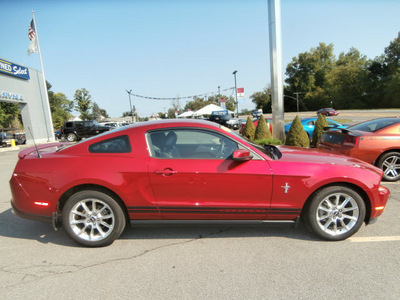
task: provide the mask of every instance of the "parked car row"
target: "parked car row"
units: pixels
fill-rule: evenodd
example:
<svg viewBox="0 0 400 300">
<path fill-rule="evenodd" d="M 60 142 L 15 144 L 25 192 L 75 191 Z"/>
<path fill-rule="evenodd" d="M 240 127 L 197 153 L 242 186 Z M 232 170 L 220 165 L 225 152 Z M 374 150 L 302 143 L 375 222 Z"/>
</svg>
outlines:
<svg viewBox="0 0 400 300">
<path fill-rule="evenodd" d="M 387 181 L 396 181 L 400 180 L 400 117 L 395 117 L 391 118 L 381 118 L 363 122 L 350 126 L 345 124 L 341 124 L 331 119 L 326 119 L 330 128 L 322 135 L 321 141 L 317 147 L 322 150 L 334 153 L 341 154 L 359 159 L 371 164 L 383 170 L 384 174 L 383 179 Z M 301 122 L 310 139 L 311 139 L 318 118 L 302 118 Z M 289 132 L 292 122 L 288 122 L 285 126 L 285 135 Z M 242 133 L 245 123 L 242 123 L 238 132 Z M 256 127 L 259 119 L 253 119 L 254 124 Z M 266 119 L 271 124 L 273 119 Z M 272 123 L 270 128 L 272 133 Z"/>
<path fill-rule="evenodd" d="M 104 126 L 100 125 L 97 121 L 66 121 L 57 136 L 60 139 L 65 139 L 70 142 L 80 141 L 81 139 L 91 137 L 107 131 L 109 131 L 113 128 L 109 126 Z"/>
<path fill-rule="evenodd" d="M 16 145 L 21 145 L 26 143 L 26 138 L 25 133 L 20 133 L 4 132 L 0 132 L 0 143 L 1 147 L 6 147 L 11 146 L 11 140 L 14 139 Z"/>
<path fill-rule="evenodd" d="M 304 129 L 307 133 L 310 139 L 312 138 L 313 130 L 314 132 L 316 121 L 317 123 L 318 118 L 302 118 L 304 119 L 300 119 L 301 123 L 302 124 Z M 348 127 L 348 125 L 342 124 L 330 119 L 326 119 L 328 126 L 334 129 L 340 129 Z M 288 133 L 292 124 L 292 122 L 286 122 L 284 130 L 285 130 L 285 134 L 289 134 Z"/>
</svg>

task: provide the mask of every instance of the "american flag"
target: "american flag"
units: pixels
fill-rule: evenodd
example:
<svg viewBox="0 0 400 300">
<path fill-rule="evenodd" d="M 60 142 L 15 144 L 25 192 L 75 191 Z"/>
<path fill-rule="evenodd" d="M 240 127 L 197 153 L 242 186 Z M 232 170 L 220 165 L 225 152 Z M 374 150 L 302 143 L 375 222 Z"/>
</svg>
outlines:
<svg viewBox="0 0 400 300">
<path fill-rule="evenodd" d="M 28 37 L 30 40 L 31 41 L 29 46 L 28 49 L 28 54 L 34 53 L 38 52 L 38 45 L 36 31 L 34 19 L 32 17 L 32 20 L 29 27 Z"/>
<path fill-rule="evenodd" d="M 35 26 L 33 18 L 30 24 L 29 29 L 28 37 L 32 42 L 32 40 L 35 36 L 36 32 L 35 31 Z"/>
</svg>

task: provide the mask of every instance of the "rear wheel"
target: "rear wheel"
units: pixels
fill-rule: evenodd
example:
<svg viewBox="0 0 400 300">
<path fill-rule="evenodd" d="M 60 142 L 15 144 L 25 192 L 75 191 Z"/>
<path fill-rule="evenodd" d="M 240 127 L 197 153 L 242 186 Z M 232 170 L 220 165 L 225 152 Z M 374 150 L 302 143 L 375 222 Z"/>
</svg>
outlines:
<svg viewBox="0 0 400 300">
<path fill-rule="evenodd" d="M 321 190 L 314 195 L 305 213 L 305 221 L 308 228 L 312 230 L 315 234 L 324 239 L 334 241 L 343 240 L 351 236 L 357 232 L 361 226 L 365 218 L 366 211 L 364 202 L 361 196 L 354 190 L 343 186 L 331 186 Z"/>
<path fill-rule="evenodd" d="M 398 152 L 389 152 L 385 154 L 378 160 L 377 166 L 383 170 L 384 174 L 383 179 L 386 181 L 396 181 L 400 179 L 400 153 Z"/>
<path fill-rule="evenodd" d="M 72 142 L 77 141 L 77 136 L 73 133 L 68 133 L 66 137 L 67 141 Z"/>
<path fill-rule="evenodd" d="M 88 190 L 79 192 L 70 197 L 63 208 L 62 215 L 62 220 L 64 228 L 71 239 L 84 246 L 93 247 L 100 247 L 109 245 L 115 241 L 120 235 L 124 229 L 126 223 L 123 211 L 119 204 L 110 196 L 101 192 L 92 190 Z"/>
</svg>

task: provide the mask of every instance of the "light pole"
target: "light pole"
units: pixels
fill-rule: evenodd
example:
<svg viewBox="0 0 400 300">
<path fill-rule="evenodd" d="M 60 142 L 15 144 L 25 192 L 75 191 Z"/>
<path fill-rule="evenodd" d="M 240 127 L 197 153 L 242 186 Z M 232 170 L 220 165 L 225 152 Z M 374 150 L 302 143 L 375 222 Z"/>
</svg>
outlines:
<svg viewBox="0 0 400 300">
<path fill-rule="evenodd" d="M 131 95 L 132 90 L 128 91 L 127 89 L 126 91 L 128 94 L 129 95 L 130 109 L 132 119 L 132 123 L 134 123 L 133 111 L 132 110 Z"/>
<path fill-rule="evenodd" d="M 237 93 L 237 83 L 236 76 L 237 70 L 235 70 L 232 74 L 234 75 L 235 87 L 235 96 L 237 108 L 237 115 L 239 115 L 239 111 Z"/>
<path fill-rule="evenodd" d="M 220 86 L 218 86 L 218 103 L 220 107 L 221 105 L 221 97 L 220 90 Z"/>
</svg>

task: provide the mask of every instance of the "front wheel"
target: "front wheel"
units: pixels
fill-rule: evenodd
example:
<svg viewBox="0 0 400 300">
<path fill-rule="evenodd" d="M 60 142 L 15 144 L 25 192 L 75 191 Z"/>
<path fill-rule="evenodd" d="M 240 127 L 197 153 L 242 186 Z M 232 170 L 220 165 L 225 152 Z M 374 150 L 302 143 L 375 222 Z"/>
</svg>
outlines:
<svg viewBox="0 0 400 300">
<path fill-rule="evenodd" d="M 378 167 L 382 169 L 384 173 L 383 179 L 386 181 L 396 181 L 400 179 L 400 153 L 398 152 L 389 152 L 385 154 L 378 160 L 377 167 Z"/>
<path fill-rule="evenodd" d="M 115 241 L 120 235 L 124 229 L 126 223 L 124 214 L 120 205 L 110 196 L 101 192 L 92 190 L 87 190 L 76 193 L 69 198 L 64 207 L 62 213 L 62 222 L 65 229 L 70 238 L 81 245 L 89 247 L 101 247 L 109 245 Z"/>
<path fill-rule="evenodd" d="M 336 241 L 343 240 L 351 236 L 357 232 L 361 226 L 365 218 L 366 211 L 365 204 L 361 196 L 355 190 L 341 186 L 331 186 L 318 191 L 311 200 L 310 204 L 305 212 L 305 221 L 307 226 L 317 235 L 325 240 Z"/>
</svg>

